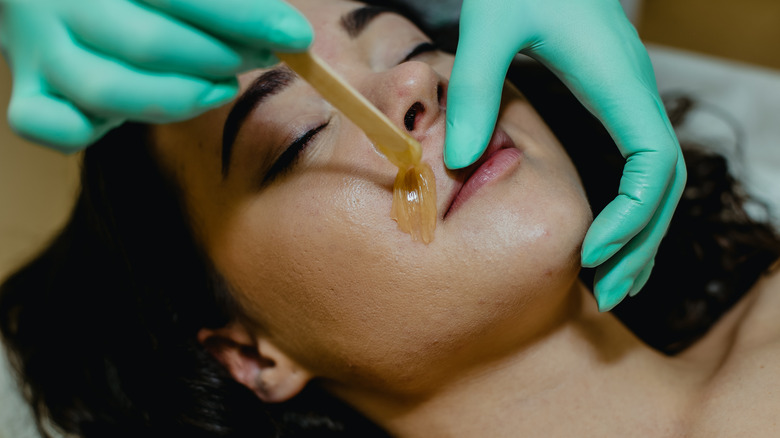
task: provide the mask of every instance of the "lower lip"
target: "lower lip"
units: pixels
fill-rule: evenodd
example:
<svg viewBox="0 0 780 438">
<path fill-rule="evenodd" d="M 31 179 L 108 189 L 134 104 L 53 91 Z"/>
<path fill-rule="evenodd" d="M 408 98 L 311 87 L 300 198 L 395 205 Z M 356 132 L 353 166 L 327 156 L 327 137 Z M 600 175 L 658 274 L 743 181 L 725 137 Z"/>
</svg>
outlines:
<svg viewBox="0 0 780 438">
<path fill-rule="evenodd" d="M 474 172 L 461 188 L 446 214 L 449 215 L 481 189 L 486 186 L 497 181 L 503 176 L 509 173 L 515 169 L 519 163 L 523 153 L 515 147 L 511 147 L 498 150 Z"/>
</svg>

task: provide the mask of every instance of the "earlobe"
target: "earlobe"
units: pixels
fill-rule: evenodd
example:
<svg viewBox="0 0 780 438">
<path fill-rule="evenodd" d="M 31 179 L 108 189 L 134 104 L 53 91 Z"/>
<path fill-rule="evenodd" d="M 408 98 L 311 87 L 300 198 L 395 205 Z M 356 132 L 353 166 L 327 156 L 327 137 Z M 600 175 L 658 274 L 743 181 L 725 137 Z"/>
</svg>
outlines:
<svg viewBox="0 0 780 438">
<path fill-rule="evenodd" d="M 311 374 L 285 353 L 280 350 L 271 342 L 261 338 L 258 343 L 261 357 L 272 362 L 270 365 L 262 368 L 256 378 L 254 391 L 263 401 L 274 403 L 286 401 L 292 398 L 300 392 L 312 378 Z"/>
<path fill-rule="evenodd" d="M 230 373 L 234 379 L 251 390 L 262 400 L 269 403 L 277 403 L 287 401 L 299 393 L 313 376 L 270 340 L 262 336 L 255 338 L 240 324 L 232 323 L 226 327 L 218 329 L 201 329 L 197 336 L 198 340 Z"/>
</svg>

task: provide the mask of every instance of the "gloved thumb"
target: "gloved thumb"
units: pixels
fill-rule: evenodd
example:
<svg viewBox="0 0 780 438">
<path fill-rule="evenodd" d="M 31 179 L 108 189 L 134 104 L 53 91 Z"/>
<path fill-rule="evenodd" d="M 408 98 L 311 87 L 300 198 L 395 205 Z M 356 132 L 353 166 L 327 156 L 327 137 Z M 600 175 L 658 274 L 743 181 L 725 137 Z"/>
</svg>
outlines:
<svg viewBox="0 0 780 438">
<path fill-rule="evenodd" d="M 462 37 L 459 44 L 448 88 L 447 101 L 447 125 L 444 157 L 447 168 L 458 169 L 471 165 L 481 156 L 490 141 L 498 115 L 505 77 L 512 59 L 517 52 L 515 48 L 507 48 L 495 43 L 484 44 L 481 38 L 470 38 Z"/>
</svg>

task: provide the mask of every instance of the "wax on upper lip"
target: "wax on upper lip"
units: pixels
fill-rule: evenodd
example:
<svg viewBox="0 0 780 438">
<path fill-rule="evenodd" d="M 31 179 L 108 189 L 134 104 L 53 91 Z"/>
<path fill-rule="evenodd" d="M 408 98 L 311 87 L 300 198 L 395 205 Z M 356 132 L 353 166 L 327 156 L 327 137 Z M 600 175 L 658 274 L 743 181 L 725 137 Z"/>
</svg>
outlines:
<svg viewBox="0 0 780 438">
<path fill-rule="evenodd" d="M 437 216 L 435 177 L 431 168 L 426 163 L 422 162 L 416 166 L 410 167 L 407 171 L 399 170 L 394 185 L 391 217 L 396 220 L 401 230 L 410 234 L 415 241 L 419 240 L 426 244 L 430 243 L 433 239 L 436 226 Z"/>
</svg>

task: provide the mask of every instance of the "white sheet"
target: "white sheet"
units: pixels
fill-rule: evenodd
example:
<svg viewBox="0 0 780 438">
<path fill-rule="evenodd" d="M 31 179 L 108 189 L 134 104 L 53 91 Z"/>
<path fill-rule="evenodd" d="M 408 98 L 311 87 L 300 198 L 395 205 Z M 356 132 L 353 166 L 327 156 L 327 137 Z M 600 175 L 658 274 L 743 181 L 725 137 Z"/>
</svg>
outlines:
<svg viewBox="0 0 780 438">
<path fill-rule="evenodd" d="M 690 120 L 679 132 L 679 138 L 693 140 L 709 145 L 731 158 L 732 170 L 751 195 L 767 203 L 772 208 L 772 221 L 780 228 L 780 71 L 755 66 L 651 44 L 648 48 L 655 70 L 660 94 L 681 92 L 693 98 L 703 107 L 694 111 Z M 724 122 L 729 116 L 744 133 L 743 144 L 744 158 L 741 162 L 734 149 L 735 136 L 733 127 Z M 719 111 L 727 115 L 716 115 Z"/>
</svg>

